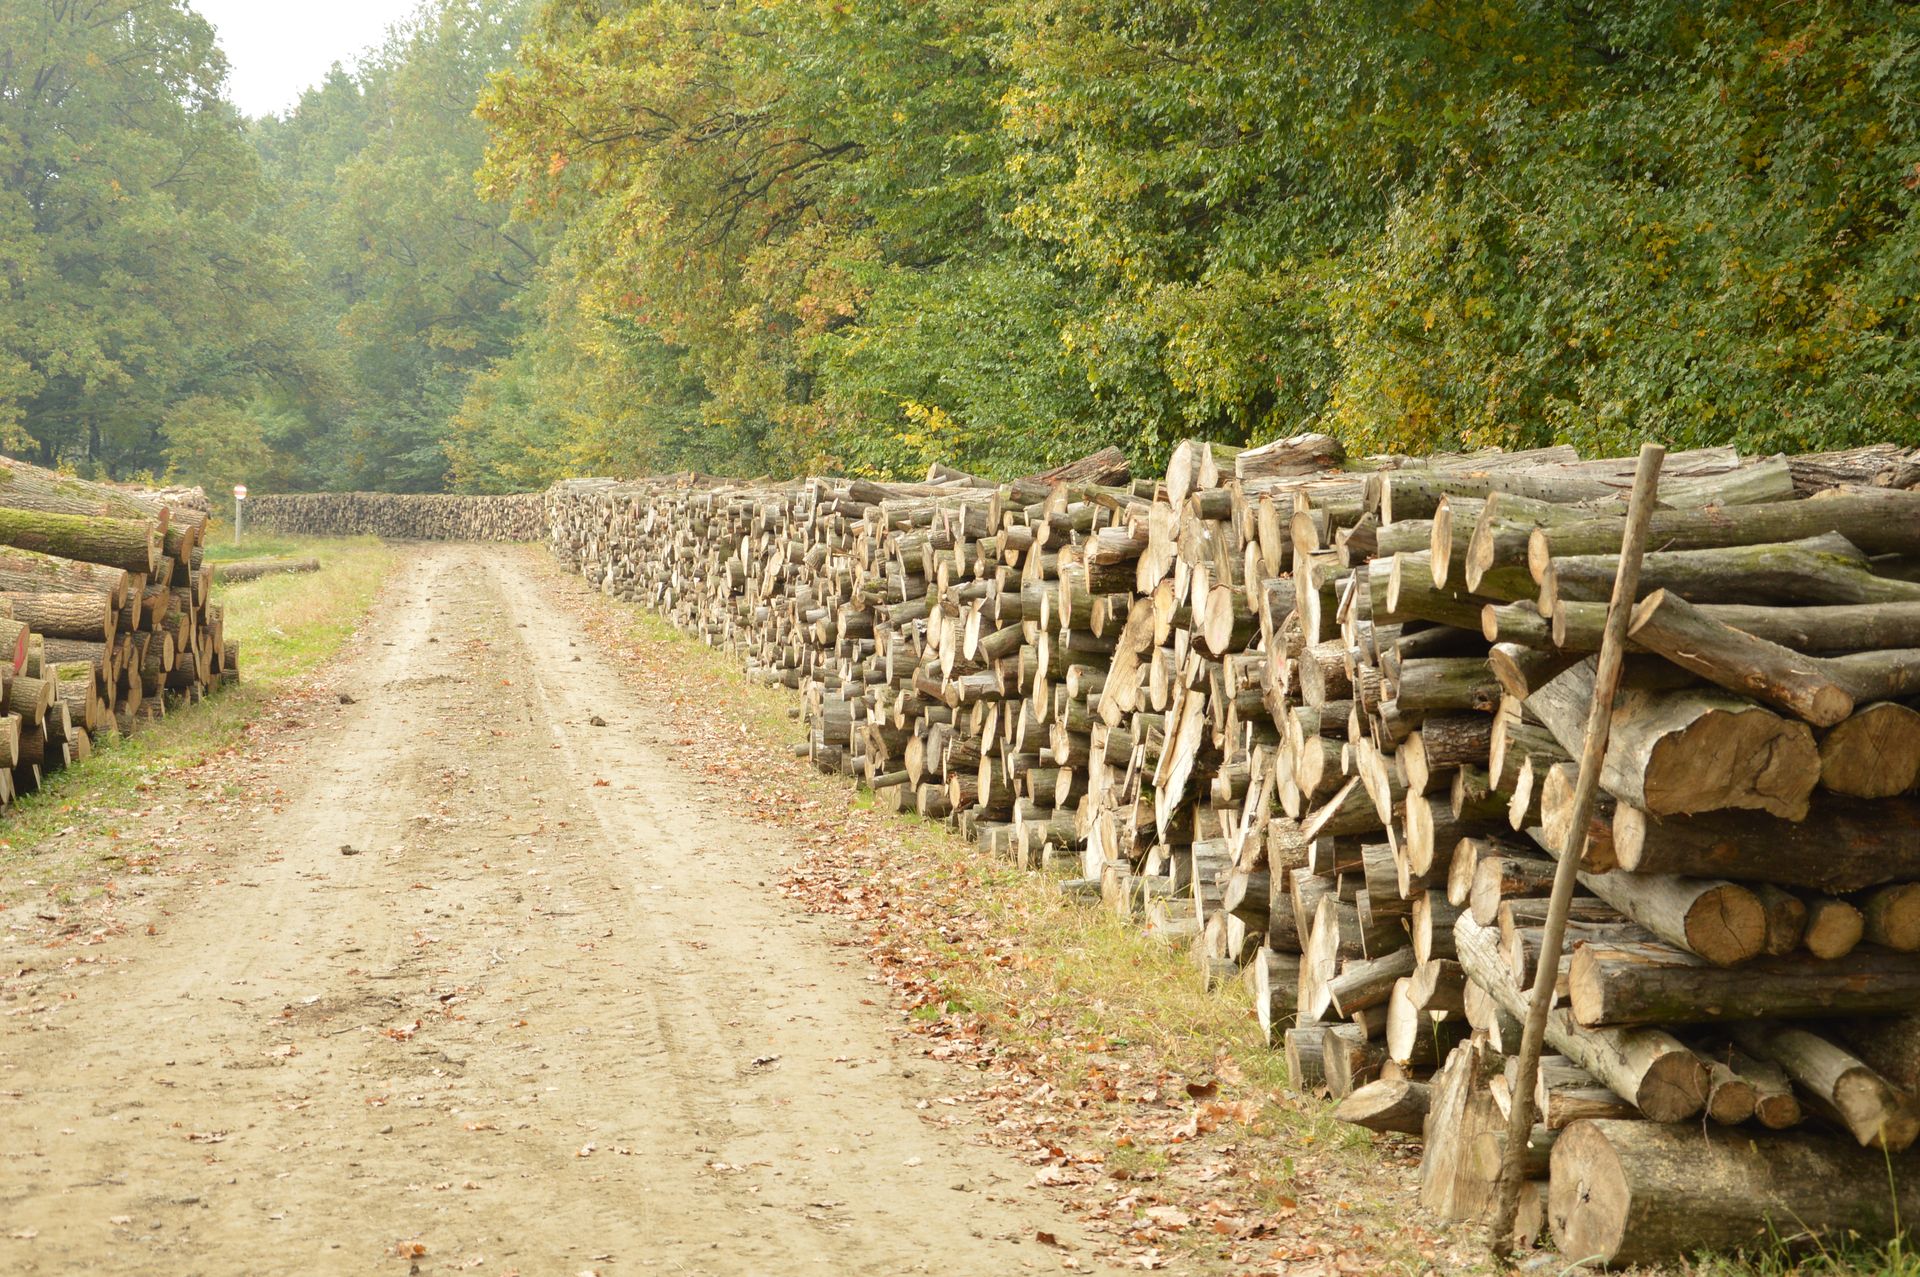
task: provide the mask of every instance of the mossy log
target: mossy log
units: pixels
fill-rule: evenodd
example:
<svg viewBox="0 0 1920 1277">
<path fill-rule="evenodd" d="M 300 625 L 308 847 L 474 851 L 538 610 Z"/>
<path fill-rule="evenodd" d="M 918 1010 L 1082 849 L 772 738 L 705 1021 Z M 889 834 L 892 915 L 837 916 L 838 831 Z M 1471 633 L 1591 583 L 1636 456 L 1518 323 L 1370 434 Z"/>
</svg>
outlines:
<svg viewBox="0 0 1920 1277">
<path fill-rule="evenodd" d="M 0 505 L 0 544 L 63 558 L 82 561 L 143 574 L 152 573 L 161 558 L 159 526 L 155 521 L 100 518 L 11 508 Z"/>
</svg>

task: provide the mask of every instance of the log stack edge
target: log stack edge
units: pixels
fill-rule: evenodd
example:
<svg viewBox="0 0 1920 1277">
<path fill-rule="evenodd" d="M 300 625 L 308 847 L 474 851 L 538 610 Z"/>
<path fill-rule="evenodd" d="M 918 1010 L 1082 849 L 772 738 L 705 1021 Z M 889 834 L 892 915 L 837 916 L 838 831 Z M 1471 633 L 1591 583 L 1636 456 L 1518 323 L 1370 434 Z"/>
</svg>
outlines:
<svg viewBox="0 0 1920 1277">
<path fill-rule="evenodd" d="M 373 535 L 397 540 L 538 542 L 546 538 L 545 502 L 541 494 L 516 494 L 500 496 L 470 496 L 442 494 L 312 493 L 258 496 L 251 501 L 246 515 L 253 529 L 303 535 Z"/>
<path fill-rule="evenodd" d="M 38 789 L 48 774 L 90 757 L 96 743 L 166 714 L 169 705 L 196 703 L 213 685 L 239 677 L 239 644 L 225 638 L 222 606 L 214 599 L 213 569 L 203 559 L 206 506 L 197 491 L 151 491 L 93 483 L 0 457 L 0 733 L 0 805 Z"/>
<path fill-rule="evenodd" d="M 1176 448 L 1164 478 L 1135 478 L 1114 449 L 1021 481 L 995 483 L 938 467 L 919 485 L 835 479 L 743 483 L 694 475 L 556 484 L 537 522 L 557 557 L 606 594 L 652 606 L 765 681 L 800 693 L 812 763 L 872 788 L 885 806 L 934 818 L 1191 952 L 1200 979 L 1245 981 L 1259 1022 L 1299 1090 L 1332 1096 L 1346 1121 L 1422 1136 L 1421 1196 L 1442 1217 L 1478 1220 L 1490 1207 L 1509 1097 L 1505 1053 L 1515 1050 L 1573 777 L 1634 462 L 1551 448 L 1522 453 L 1347 459 L 1334 439 L 1310 434 L 1244 450 L 1191 441 Z M 1814 1234 L 1887 1237 L 1920 1186 L 1920 629 L 1920 450 L 1890 446 L 1802 457 L 1745 458 L 1724 447 L 1672 454 L 1665 469 L 1605 768 L 1542 1066 L 1522 1230 L 1575 1258 L 1624 1265 Z M 303 531 L 464 528 L 484 540 L 521 513 L 368 517 L 317 504 Z"/>
</svg>

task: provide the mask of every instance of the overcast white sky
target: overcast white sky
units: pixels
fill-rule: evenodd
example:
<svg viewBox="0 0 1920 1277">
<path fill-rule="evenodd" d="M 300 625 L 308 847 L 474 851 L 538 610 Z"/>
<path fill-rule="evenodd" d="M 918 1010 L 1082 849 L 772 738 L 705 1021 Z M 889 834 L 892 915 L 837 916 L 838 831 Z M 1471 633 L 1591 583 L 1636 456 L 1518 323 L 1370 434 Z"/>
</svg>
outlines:
<svg viewBox="0 0 1920 1277">
<path fill-rule="evenodd" d="M 351 63 L 361 52 L 381 42 L 388 27 L 413 12 L 418 0 L 191 0 L 193 7 L 215 25 L 231 67 L 229 95 L 249 116 L 282 112 L 293 105 L 303 90 L 320 81 L 334 62 Z"/>
</svg>

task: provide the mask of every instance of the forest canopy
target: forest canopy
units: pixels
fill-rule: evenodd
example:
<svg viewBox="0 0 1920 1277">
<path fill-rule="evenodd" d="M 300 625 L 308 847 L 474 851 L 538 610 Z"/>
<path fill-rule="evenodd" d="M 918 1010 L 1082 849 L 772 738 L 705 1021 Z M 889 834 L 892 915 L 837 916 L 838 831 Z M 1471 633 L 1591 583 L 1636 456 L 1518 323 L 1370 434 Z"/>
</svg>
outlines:
<svg viewBox="0 0 1920 1277">
<path fill-rule="evenodd" d="M 369 57 L 337 70 L 281 117 L 243 119 L 228 102 L 215 34 L 185 0 L 1 0 L 0 445 L 86 472 L 280 488 L 525 490 L 569 474 L 661 471 L 914 473 L 936 459 L 996 476 L 1030 471 L 1112 441 L 1152 468 L 1182 436 L 1242 442 L 1318 428 L 1362 451 L 1570 442 L 1619 451 L 1644 438 L 1772 451 L 1920 439 L 1920 10 L 1900 3 L 1364 3 L 1359 0 L 428 0 Z"/>
</svg>

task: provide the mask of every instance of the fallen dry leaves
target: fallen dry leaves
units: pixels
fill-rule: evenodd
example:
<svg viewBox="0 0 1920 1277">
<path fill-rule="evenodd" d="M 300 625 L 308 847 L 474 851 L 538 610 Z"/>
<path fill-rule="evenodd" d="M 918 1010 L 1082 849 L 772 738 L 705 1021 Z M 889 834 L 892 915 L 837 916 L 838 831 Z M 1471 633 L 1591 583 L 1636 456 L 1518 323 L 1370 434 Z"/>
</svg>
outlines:
<svg viewBox="0 0 1920 1277">
<path fill-rule="evenodd" d="M 1466 1270 L 1474 1266 L 1472 1248 L 1406 1220 L 1356 1214 L 1353 1199 L 1383 1192 L 1409 1204 L 1412 1162 L 1403 1147 L 1384 1146 L 1379 1183 L 1342 1183 L 1338 1168 L 1296 1165 L 1283 1183 L 1263 1171 L 1274 1158 L 1252 1156 L 1257 1121 L 1270 1104 L 1300 1102 L 1255 1092 L 1223 1054 L 1211 1076 L 1181 1076 L 1148 1048 L 1056 1023 L 1046 1035 L 1001 1032 L 1006 1024 L 1033 1020 L 1018 1002 L 1020 980 L 1008 981 L 1010 1004 L 994 1014 L 956 1004 L 947 991 L 954 971 L 1018 971 L 1029 959 L 980 906 L 984 886 L 955 859 L 904 846 L 894 817 L 856 805 L 852 786 L 816 774 L 745 724 L 744 680 L 691 659 L 681 644 L 635 638 L 631 615 L 565 577 L 556 585 L 602 643 L 619 653 L 636 686 L 671 703 L 670 721 L 680 730 L 674 757 L 764 822 L 788 830 L 799 852 L 778 889 L 803 909 L 844 919 L 857 937 L 832 943 L 860 948 L 891 995 L 900 1035 L 928 1058 L 963 1067 L 979 1084 L 920 1107 L 930 1123 L 965 1126 L 975 1138 L 1007 1150 L 1032 1167 L 1030 1187 L 1051 1191 L 1099 1242 L 1094 1260 L 1134 1270 L 1204 1267 L 1233 1273 L 1318 1277 L 1355 1272 Z M 1062 1251 L 1057 1235 L 1043 1232 L 1035 1240 Z M 1071 1271 L 1082 1261 L 1063 1252 L 1061 1265 Z"/>
</svg>

